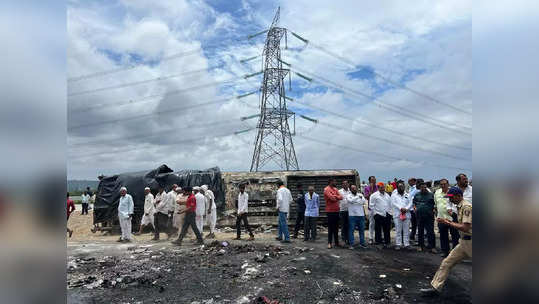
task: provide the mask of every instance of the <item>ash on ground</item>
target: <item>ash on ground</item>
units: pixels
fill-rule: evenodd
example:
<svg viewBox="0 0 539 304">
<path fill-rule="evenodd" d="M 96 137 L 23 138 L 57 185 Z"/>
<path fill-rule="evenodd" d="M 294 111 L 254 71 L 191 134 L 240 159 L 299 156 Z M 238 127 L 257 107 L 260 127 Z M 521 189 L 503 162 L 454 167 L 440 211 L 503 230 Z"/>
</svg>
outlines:
<svg viewBox="0 0 539 304">
<path fill-rule="evenodd" d="M 427 287 L 441 261 L 441 256 L 425 253 L 395 251 L 391 249 L 326 249 L 322 239 L 314 243 L 295 241 L 291 244 L 282 244 L 270 241 L 208 241 L 202 246 L 190 245 L 188 241 L 181 247 L 176 247 L 165 241 L 125 244 L 99 243 L 68 244 L 67 279 L 67 303 L 289 303 L 471 303 L 472 264 L 459 264 L 453 270 L 441 296 L 437 298 L 422 298 L 419 289 Z"/>
</svg>

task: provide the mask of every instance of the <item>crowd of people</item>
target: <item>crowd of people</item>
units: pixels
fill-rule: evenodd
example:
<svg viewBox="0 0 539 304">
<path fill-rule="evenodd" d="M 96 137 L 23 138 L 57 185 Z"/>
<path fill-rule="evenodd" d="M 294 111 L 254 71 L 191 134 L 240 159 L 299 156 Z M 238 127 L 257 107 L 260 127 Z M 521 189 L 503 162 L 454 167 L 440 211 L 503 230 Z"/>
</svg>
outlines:
<svg viewBox="0 0 539 304">
<path fill-rule="evenodd" d="M 328 228 L 327 241 L 327 249 L 340 248 L 358 249 L 367 248 L 365 228 L 368 219 L 369 244 L 381 248 L 393 248 L 397 250 L 411 250 L 413 245 L 417 245 L 417 251 L 436 253 L 436 238 L 434 230 L 435 221 L 438 226 L 441 254 L 445 258 L 431 283 L 432 288 L 423 290 L 424 294 L 435 294 L 440 291 L 452 266 L 466 258 L 471 258 L 471 222 L 472 188 L 466 175 L 462 173 L 456 176 L 456 185 L 450 188 L 448 179 L 440 179 L 437 189 L 420 178 L 409 178 L 406 185 L 404 181 L 395 179 L 387 184 L 377 181 L 375 176 L 370 176 L 367 184 L 360 189 L 354 184 L 343 181 L 339 190 L 336 179 L 330 178 L 328 184 L 323 191 Z M 174 183 L 169 193 L 161 187 L 154 197 L 149 188 L 145 188 L 144 212 L 138 234 L 142 233 L 145 227 L 152 226 L 154 233 L 154 240 L 159 240 L 161 232 L 167 234 L 167 239 L 178 236 L 172 243 L 180 246 L 189 229 L 196 235 L 196 244 L 203 244 L 202 232 L 206 224 L 209 228 L 209 234 L 204 237 L 210 239 L 215 238 L 215 229 L 217 217 L 214 193 L 205 185 L 198 187 L 180 187 Z M 317 239 L 317 219 L 320 215 L 320 196 L 311 185 L 305 193 L 301 184 L 297 186 L 297 198 L 293 198 L 291 192 L 282 181 L 277 181 L 276 210 L 278 214 L 278 232 L 276 240 L 285 243 L 291 243 L 288 223 L 291 202 L 295 201 L 297 214 L 292 238 L 297 238 L 303 228 L 303 241 L 314 243 Z M 121 187 L 118 209 L 118 217 L 122 234 L 117 242 L 131 242 L 131 224 L 134 213 L 134 203 L 126 188 Z M 240 184 L 237 200 L 236 224 L 237 240 L 241 239 L 242 224 L 249 234 L 249 240 L 254 240 L 254 234 L 248 222 L 248 209 L 249 195 L 245 190 L 245 184 Z M 74 209 L 74 205 L 68 194 L 68 218 Z M 391 241 L 391 230 L 395 228 L 395 241 Z M 357 244 L 354 236 L 357 230 L 359 240 Z M 68 228 L 69 236 L 74 232 Z M 87 213 L 87 205 L 82 211 Z M 89 202 L 87 197 L 83 203 Z"/>
</svg>

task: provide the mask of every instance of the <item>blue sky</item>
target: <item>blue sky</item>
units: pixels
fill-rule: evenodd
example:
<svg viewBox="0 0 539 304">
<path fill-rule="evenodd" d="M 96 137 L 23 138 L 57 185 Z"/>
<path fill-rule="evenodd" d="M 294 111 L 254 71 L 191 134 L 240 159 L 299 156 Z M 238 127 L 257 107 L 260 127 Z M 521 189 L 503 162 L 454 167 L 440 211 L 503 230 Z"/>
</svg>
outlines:
<svg viewBox="0 0 539 304">
<path fill-rule="evenodd" d="M 467 1 L 443 1 L 434 5 L 419 3 L 405 5 L 397 1 L 384 4 L 345 2 L 336 9 L 323 1 L 184 1 L 145 1 L 70 1 L 68 8 L 68 77 L 75 77 L 135 64 L 136 68 L 67 83 L 69 92 L 77 92 L 181 74 L 177 77 L 72 97 L 68 99 L 68 176 L 72 178 L 93 178 L 99 174 L 148 169 L 165 162 L 175 169 L 219 166 L 224 170 L 248 170 L 252 149 L 246 142 L 252 142 L 256 134 L 251 132 L 236 136 L 215 137 L 219 132 L 232 133 L 246 126 L 238 118 L 256 113 L 259 99 L 256 95 L 210 107 L 198 107 L 197 103 L 256 91 L 260 87 L 261 75 L 244 80 L 240 77 L 261 70 L 261 54 L 265 34 L 248 41 L 245 37 L 264 29 L 270 24 L 277 6 L 281 5 L 281 25 L 309 40 L 308 45 L 288 34 L 288 50 L 282 45 L 282 59 L 292 64 L 292 90 L 286 93 L 296 100 L 288 105 L 295 111 L 353 131 L 373 134 L 391 143 L 320 126 L 296 118 L 296 128 L 307 135 L 331 143 L 380 152 L 402 159 L 397 161 L 337 148 L 332 149 L 298 138 L 294 140 L 300 168 L 356 168 L 363 175 L 395 176 L 404 178 L 412 175 L 433 178 L 456 175 L 456 168 L 471 170 L 471 129 L 461 128 L 472 125 L 472 117 L 464 112 L 471 112 L 471 8 Z M 191 126 L 183 138 L 200 138 L 193 153 L 186 145 L 173 145 L 174 135 L 186 126 Z M 464 111 L 462 112 L 436 103 L 379 78 L 376 73 Z M 123 141 L 122 137 L 136 138 L 137 134 L 169 132 L 170 136 Z M 153 114 L 140 119 L 121 120 L 106 128 L 98 123 L 142 114 Z M 391 108 L 409 109 L 422 120 L 386 110 L 379 103 Z M 159 96 L 150 100 L 118 107 L 117 101 L 142 99 L 146 96 Z M 173 95 L 166 93 L 211 83 L 215 85 Z M 104 104 L 102 108 L 81 113 L 81 107 L 88 104 Z M 297 76 L 298 70 L 316 77 L 312 84 Z M 318 107 L 355 119 L 344 120 L 312 107 Z M 230 125 L 216 129 L 201 124 L 228 121 Z M 415 138 L 397 136 L 386 129 L 413 134 Z M 432 142 L 446 142 L 470 150 L 456 149 Z M 84 145 L 97 140 L 110 140 L 108 145 Z M 244 64 L 239 61 L 253 56 L 259 57 Z M 172 55 L 185 54 L 173 59 L 161 60 Z M 324 50 L 338 55 L 346 61 L 327 54 Z M 199 69 L 208 69 L 199 73 L 187 73 Z M 459 159 L 444 157 L 439 154 L 447 154 Z M 183 106 L 191 110 L 174 110 Z M 324 81 L 338 84 L 339 88 Z M 221 82 L 234 79 L 225 85 Z M 285 82 L 288 91 L 288 76 Z"/>
</svg>

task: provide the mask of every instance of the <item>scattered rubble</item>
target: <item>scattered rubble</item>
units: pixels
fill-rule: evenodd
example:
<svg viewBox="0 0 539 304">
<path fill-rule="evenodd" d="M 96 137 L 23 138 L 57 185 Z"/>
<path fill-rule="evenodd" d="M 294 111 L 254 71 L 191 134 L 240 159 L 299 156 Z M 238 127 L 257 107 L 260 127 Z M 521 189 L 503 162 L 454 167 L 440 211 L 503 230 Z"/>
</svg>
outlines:
<svg viewBox="0 0 539 304">
<path fill-rule="evenodd" d="M 96 257 L 88 255 L 68 256 L 67 271 L 68 303 L 70 295 L 77 295 L 77 299 L 87 296 L 88 302 L 103 303 L 147 303 L 168 303 L 173 302 L 206 304 L 239 303 L 385 303 L 422 302 L 416 290 L 403 287 L 404 280 L 416 280 L 419 287 L 425 280 L 425 272 L 435 268 L 439 262 L 435 260 L 426 266 L 424 256 L 420 256 L 415 263 L 408 263 L 418 270 L 413 272 L 394 261 L 395 252 L 369 250 L 359 253 L 351 251 L 327 250 L 324 243 L 314 243 L 314 247 L 288 246 L 276 243 L 214 241 L 201 246 L 167 247 L 136 245 L 124 248 L 122 253 Z M 471 298 L 462 292 L 458 302 L 471 302 Z M 389 269 L 397 270 L 387 274 L 379 274 Z M 455 291 L 455 286 L 449 285 L 445 288 Z M 386 254 L 390 258 L 383 259 L 380 254 Z"/>
</svg>

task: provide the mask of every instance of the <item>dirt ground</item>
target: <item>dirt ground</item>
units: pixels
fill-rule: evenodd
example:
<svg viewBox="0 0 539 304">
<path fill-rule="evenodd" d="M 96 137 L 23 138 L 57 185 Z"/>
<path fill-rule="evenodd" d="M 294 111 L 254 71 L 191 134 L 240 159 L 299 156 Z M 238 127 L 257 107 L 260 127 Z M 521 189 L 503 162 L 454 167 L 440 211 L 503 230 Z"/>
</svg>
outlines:
<svg viewBox="0 0 539 304">
<path fill-rule="evenodd" d="M 256 241 L 247 241 L 247 235 L 243 236 L 244 240 L 234 241 L 235 233 L 223 231 L 217 234 L 217 240 L 205 240 L 205 246 L 196 246 L 187 238 L 182 247 L 173 246 L 164 239 L 158 242 L 150 241 L 152 234 L 148 233 L 136 237 L 134 243 L 116 243 L 117 235 L 108 236 L 89 232 L 91 225 L 91 215 L 82 217 L 77 210 L 68 223 L 68 227 L 76 229 L 73 237 L 67 240 L 67 303 L 266 303 L 264 298 L 282 303 L 471 303 L 472 264 L 468 263 L 459 264 L 452 270 L 442 295 L 433 299 L 420 297 L 419 289 L 427 287 L 442 259 L 438 254 L 398 251 L 373 247 L 366 249 L 326 249 L 327 234 L 322 232 L 315 243 L 293 240 L 292 244 L 282 244 L 274 240 L 275 233 L 256 232 Z"/>
</svg>

